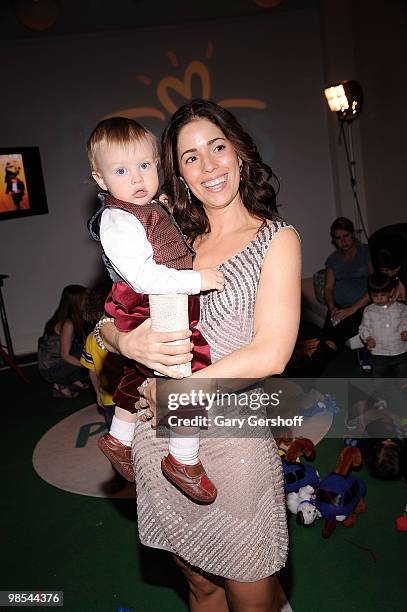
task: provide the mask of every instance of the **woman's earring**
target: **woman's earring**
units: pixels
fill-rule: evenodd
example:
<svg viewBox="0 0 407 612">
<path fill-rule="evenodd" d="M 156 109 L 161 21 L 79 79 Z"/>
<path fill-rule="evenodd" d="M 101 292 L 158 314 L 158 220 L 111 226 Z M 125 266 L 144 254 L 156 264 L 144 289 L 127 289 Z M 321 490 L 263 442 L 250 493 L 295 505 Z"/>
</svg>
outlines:
<svg viewBox="0 0 407 612">
<path fill-rule="evenodd" d="M 192 200 L 190 190 L 184 178 L 180 176 L 180 180 L 184 186 L 186 190 L 187 194 L 187 197 L 190 204 L 192 203 Z"/>
</svg>

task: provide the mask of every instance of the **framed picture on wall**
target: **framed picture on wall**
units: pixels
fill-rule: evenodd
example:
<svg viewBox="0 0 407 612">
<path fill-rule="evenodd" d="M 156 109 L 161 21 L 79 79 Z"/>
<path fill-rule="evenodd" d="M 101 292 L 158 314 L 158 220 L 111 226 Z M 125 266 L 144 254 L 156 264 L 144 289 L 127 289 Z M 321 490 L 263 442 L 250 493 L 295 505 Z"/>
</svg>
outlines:
<svg viewBox="0 0 407 612">
<path fill-rule="evenodd" d="M 0 149 L 0 220 L 48 213 L 45 189 L 38 147 L 9 147 Z"/>
</svg>

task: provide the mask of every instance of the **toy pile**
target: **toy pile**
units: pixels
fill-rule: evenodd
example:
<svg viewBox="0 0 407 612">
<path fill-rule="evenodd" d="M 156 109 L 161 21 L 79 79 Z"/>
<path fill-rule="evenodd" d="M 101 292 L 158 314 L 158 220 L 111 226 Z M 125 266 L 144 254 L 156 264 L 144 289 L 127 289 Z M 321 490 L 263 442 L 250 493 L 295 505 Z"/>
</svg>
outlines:
<svg viewBox="0 0 407 612">
<path fill-rule="evenodd" d="M 323 518 L 325 522 L 321 537 L 329 538 L 339 522 L 348 527 L 354 525 L 356 518 L 356 514 L 364 512 L 366 488 L 364 481 L 351 474 L 352 469 L 361 465 L 362 461 L 360 450 L 356 447 L 346 445 L 339 454 L 335 469 L 321 481 L 317 470 L 311 465 L 300 460 L 303 455 L 308 459 L 312 460 L 315 455 L 314 443 L 310 440 L 305 438 L 299 438 L 287 444 L 288 440 L 279 440 L 280 446 L 286 445 L 286 450 L 280 450 L 284 474 L 285 490 L 287 497 L 287 507 L 296 517 L 297 524 L 308 526 L 314 525 L 317 519 Z"/>
</svg>

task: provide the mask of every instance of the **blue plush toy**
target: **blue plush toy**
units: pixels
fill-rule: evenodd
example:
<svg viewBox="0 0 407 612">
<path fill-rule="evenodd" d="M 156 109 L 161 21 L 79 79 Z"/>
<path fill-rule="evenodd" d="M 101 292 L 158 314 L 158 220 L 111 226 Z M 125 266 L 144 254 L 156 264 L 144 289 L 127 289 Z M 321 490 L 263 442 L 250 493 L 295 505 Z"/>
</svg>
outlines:
<svg viewBox="0 0 407 612">
<path fill-rule="evenodd" d="M 307 463 L 302 463 L 298 458 L 304 454 L 307 458 L 313 458 L 315 454 L 314 445 L 312 441 L 306 438 L 298 438 L 291 442 L 285 454 L 282 455 L 282 463 L 284 475 L 285 494 L 299 491 L 299 489 L 307 485 L 315 487 L 319 484 L 320 480 L 318 472 L 315 468 Z"/>
<path fill-rule="evenodd" d="M 325 525 L 321 535 L 325 538 L 328 538 L 334 530 L 337 522 L 341 522 L 346 526 L 352 526 L 356 520 L 356 513 L 364 512 L 365 508 L 365 504 L 364 497 L 366 493 L 366 486 L 363 480 L 349 474 L 350 470 L 354 467 L 361 465 L 362 460 L 360 450 L 356 447 L 348 446 L 342 449 L 337 462 L 335 471 L 326 476 L 317 488 L 315 501 L 315 505 L 318 511 L 325 520 Z"/>
</svg>

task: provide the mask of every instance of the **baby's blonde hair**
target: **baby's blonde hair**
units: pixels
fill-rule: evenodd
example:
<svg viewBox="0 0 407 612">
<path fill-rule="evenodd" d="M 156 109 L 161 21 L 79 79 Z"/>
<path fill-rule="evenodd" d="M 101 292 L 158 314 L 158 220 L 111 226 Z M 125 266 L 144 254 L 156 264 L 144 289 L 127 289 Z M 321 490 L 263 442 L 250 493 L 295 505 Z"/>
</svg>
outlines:
<svg viewBox="0 0 407 612">
<path fill-rule="evenodd" d="M 137 122 L 131 119 L 123 117 L 113 117 L 103 120 L 96 126 L 88 140 L 87 145 L 87 152 L 92 172 L 96 172 L 98 169 L 96 161 L 96 157 L 98 149 L 101 145 L 110 145 L 114 144 L 125 147 L 146 140 L 151 143 L 153 151 L 154 160 L 158 161 L 158 151 L 156 138 L 152 133 Z"/>
</svg>

